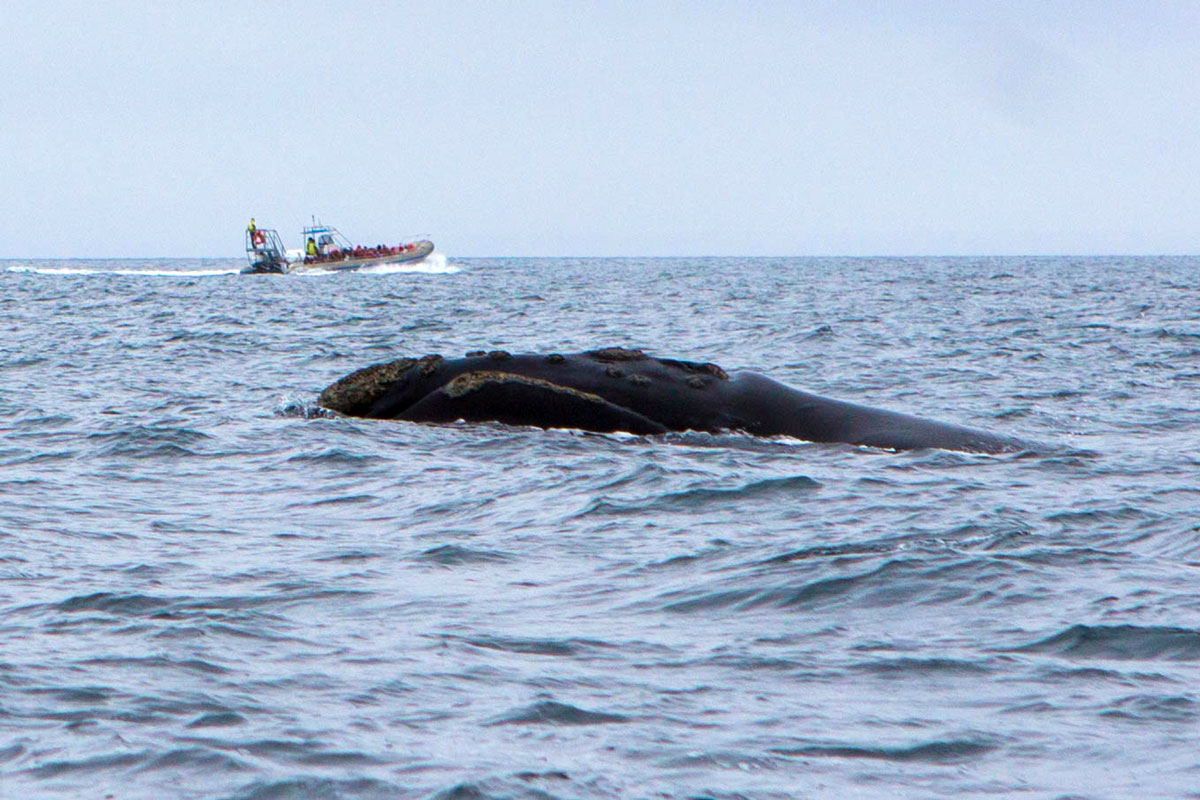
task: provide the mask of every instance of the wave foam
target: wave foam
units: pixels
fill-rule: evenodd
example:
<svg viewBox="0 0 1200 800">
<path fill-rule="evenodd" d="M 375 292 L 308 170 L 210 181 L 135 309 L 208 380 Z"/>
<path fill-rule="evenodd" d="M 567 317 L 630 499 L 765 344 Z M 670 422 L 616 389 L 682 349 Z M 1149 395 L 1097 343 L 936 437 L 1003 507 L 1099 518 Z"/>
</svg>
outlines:
<svg viewBox="0 0 1200 800">
<path fill-rule="evenodd" d="M 388 264 L 366 267 L 354 270 L 345 270 L 310 268 L 304 269 L 297 274 L 312 275 L 326 275 L 350 272 L 361 274 L 380 275 L 405 273 L 428 274 L 454 274 L 462 271 L 462 267 L 448 262 L 445 254 L 435 251 L 419 262 Z"/>
<path fill-rule="evenodd" d="M 27 265 L 8 266 L 8 272 L 48 275 L 107 275 L 181 277 L 212 276 L 236 274 L 240 272 L 240 268 L 202 269 L 113 269 L 90 267 L 43 267 Z"/>
</svg>

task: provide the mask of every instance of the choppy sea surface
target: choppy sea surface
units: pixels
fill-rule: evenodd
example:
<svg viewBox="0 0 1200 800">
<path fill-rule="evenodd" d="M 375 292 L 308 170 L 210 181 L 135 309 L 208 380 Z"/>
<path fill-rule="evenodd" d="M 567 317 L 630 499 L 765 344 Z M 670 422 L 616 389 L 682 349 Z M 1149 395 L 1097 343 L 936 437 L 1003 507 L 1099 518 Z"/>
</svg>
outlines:
<svg viewBox="0 0 1200 800">
<path fill-rule="evenodd" d="M 6 798 L 561 798 L 1200 797 L 1200 258 L 452 259 L 386 273 L 242 277 L 237 260 L 0 261 L 0 796 Z M 760 373 L 817 393 L 1023 437 L 1045 446 L 1000 456 L 935 451 L 898 452 L 728 435 L 621 436 L 479 424 L 427 425 L 323 416 L 314 406 L 321 388 L 353 369 L 392 358 L 482 349 L 565 352 L 618 345 Z"/>
</svg>

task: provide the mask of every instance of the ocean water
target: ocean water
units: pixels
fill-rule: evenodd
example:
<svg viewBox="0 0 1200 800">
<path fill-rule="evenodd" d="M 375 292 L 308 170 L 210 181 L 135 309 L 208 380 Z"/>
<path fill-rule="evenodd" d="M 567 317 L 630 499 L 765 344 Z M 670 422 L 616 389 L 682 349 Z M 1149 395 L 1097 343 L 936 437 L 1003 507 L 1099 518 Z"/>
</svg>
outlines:
<svg viewBox="0 0 1200 800">
<path fill-rule="evenodd" d="M 236 260 L 0 261 L 0 798 L 559 798 L 1200 797 L 1200 258 L 683 259 L 451 259 L 387 273 L 241 277 Z M 902 452 L 697 433 L 642 437 L 465 424 L 436 426 L 324 416 L 314 405 L 322 387 L 360 366 L 405 355 L 569 351 L 619 345 L 756 372 L 821 394 L 1019 436 L 1040 443 L 1029 451 L 996 456 L 933 451 Z"/>
</svg>

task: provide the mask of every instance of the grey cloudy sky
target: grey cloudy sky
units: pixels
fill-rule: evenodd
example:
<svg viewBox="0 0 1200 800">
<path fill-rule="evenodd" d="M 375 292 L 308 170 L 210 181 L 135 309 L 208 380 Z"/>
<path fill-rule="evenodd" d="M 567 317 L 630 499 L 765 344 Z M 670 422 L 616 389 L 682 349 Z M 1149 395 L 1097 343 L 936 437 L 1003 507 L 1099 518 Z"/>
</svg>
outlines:
<svg viewBox="0 0 1200 800">
<path fill-rule="evenodd" d="M 313 213 L 368 243 L 428 233 L 448 255 L 742 255 L 1033 253 L 1194 253 L 1200 225 L 1200 3 L 1190 2 L 540 2 L 53 2 L 0 1 L 0 257 L 239 256 L 242 230 L 251 214 L 297 246 L 299 228 Z"/>
</svg>

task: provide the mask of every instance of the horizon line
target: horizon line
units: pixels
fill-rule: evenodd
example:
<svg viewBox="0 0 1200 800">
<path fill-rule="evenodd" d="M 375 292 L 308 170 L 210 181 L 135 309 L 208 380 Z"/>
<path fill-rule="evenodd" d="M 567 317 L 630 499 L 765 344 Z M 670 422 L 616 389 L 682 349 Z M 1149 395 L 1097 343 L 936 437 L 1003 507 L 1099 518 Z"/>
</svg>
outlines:
<svg viewBox="0 0 1200 800">
<path fill-rule="evenodd" d="M 790 254 L 685 254 L 663 255 L 628 254 L 586 255 L 574 254 L 542 255 L 456 255 L 452 258 L 497 260 L 512 259 L 679 259 L 683 258 L 706 259 L 726 259 L 730 258 L 759 259 L 879 258 L 886 259 L 911 258 L 1051 258 L 1074 257 L 1079 258 L 1148 257 L 1198 257 L 1200 252 L 1064 252 L 1016 252 L 940 253 L 885 253 L 863 254 L 840 253 Z M 210 256 L 141 255 L 137 256 L 0 256 L 0 261 L 101 261 L 126 260 L 243 260 L 245 255 Z M 444 257 L 451 258 L 449 254 L 441 253 Z"/>
</svg>

